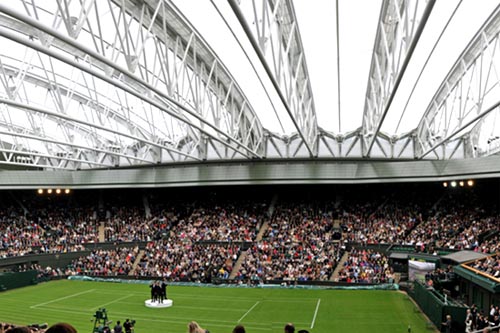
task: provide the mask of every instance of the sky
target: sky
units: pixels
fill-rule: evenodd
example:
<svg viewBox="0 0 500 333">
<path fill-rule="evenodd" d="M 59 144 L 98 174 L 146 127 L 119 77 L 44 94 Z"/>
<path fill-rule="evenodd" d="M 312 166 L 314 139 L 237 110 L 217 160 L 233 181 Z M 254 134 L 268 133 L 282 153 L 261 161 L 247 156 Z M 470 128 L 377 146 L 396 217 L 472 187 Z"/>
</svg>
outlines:
<svg viewBox="0 0 500 333">
<path fill-rule="evenodd" d="M 382 0 L 291 0 L 294 7 L 305 55 L 318 123 L 320 127 L 335 134 L 344 134 L 362 127 L 366 93 Z M 444 79 L 460 55 L 481 26 L 499 4 L 499 0 L 437 0 L 380 131 L 392 135 L 401 135 L 416 128 Z M 232 75 L 265 128 L 280 135 L 289 135 L 297 131 L 293 123 L 227 0 L 173 0 L 175 5 L 202 37 Z M 139 98 L 132 98 L 131 107 L 127 109 L 137 126 L 150 131 L 159 137 L 173 138 L 184 136 L 182 122 L 173 120 L 151 106 L 145 107 Z M 50 61 L 13 42 L 4 42 L 2 61 L 13 68 L 31 65 L 30 71 L 41 77 L 45 75 L 41 68 Z M 85 94 L 87 77 L 79 71 L 55 61 L 56 65 L 57 80 Z M 111 85 L 102 82 L 97 84 L 94 93 L 104 105 L 112 109 L 119 108 L 118 99 L 125 100 L 124 92 L 113 92 Z M 45 87 L 29 87 L 30 94 L 25 98 L 36 105 L 47 106 L 57 111 L 50 98 Z M 99 124 L 107 129 L 112 128 L 113 132 L 102 130 L 102 135 L 125 143 L 134 142 L 134 137 L 125 138 L 120 135 L 128 124 L 110 121 Z M 249 25 L 253 30 L 258 22 L 253 22 L 252 5 L 259 7 L 264 0 L 239 0 L 240 8 L 245 15 Z M 116 40 L 111 15 L 112 11 L 105 10 L 100 12 L 101 24 L 112 27 L 104 30 L 105 39 L 111 43 Z M 483 110 L 498 101 L 500 85 L 500 70 L 495 67 L 492 82 L 496 83 L 496 90 L 484 102 Z M 71 108 L 73 117 L 84 121 L 95 122 L 98 112 L 81 112 L 77 107 Z M 500 126 L 496 125 L 497 113 L 492 113 L 492 123 L 488 119 L 485 143 L 494 133 L 500 134 Z M 53 8 L 39 13 L 47 16 L 40 19 L 50 25 L 53 20 L 51 16 L 57 7 L 54 2 L 39 1 L 41 5 Z M 47 133 L 57 133 L 60 125 L 50 121 L 45 129 Z M 89 34 L 81 33 L 78 42 L 93 45 Z M 425 7 L 426 0 L 408 0 L 409 6 Z M 28 115 L 17 119 L 19 126 L 29 122 Z M 135 21 L 127 29 L 139 31 L 141 27 Z M 125 68 L 124 58 L 117 57 L 116 64 Z M 25 11 L 21 1 L 13 2 L 21 12 Z M 2 112 L 4 118 L 18 113 Z M 60 21 L 58 29 L 64 31 L 64 27 Z M 147 39 L 146 43 L 151 47 L 152 39 Z M 337 22 L 340 37 L 337 42 Z M 39 114 L 39 122 L 44 121 Z M 3 119 L 7 124 L 11 119 Z M 147 55 L 152 58 L 153 51 Z M 153 60 L 148 58 L 149 65 Z"/>
<path fill-rule="evenodd" d="M 319 127 L 335 133 L 345 133 L 361 127 L 370 66 L 382 0 L 339 0 L 340 70 L 340 111 L 338 107 L 336 17 L 336 2 L 332 0 L 293 0 L 294 6 L 304 47 Z M 391 135 L 405 133 L 415 128 L 443 80 L 469 41 L 498 4 L 498 0 L 445 0 L 437 0 L 382 127 L 382 131 Z M 173 1 L 208 42 L 240 84 L 266 128 L 279 133 L 281 130 L 275 114 L 242 50 L 213 5 L 221 12 L 254 63 L 272 99 L 287 134 L 295 131 L 293 125 L 278 99 L 248 41 L 226 1 L 177 1 Z M 444 28 L 458 5 L 457 10 L 437 45 L 424 70 L 424 65 Z M 249 5 L 250 0 L 242 0 L 242 9 Z M 415 85 L 415 90 L 410 100 L 410 94 Z M 417 78 L 423 72 L 416 86 Z"/>
</svg>

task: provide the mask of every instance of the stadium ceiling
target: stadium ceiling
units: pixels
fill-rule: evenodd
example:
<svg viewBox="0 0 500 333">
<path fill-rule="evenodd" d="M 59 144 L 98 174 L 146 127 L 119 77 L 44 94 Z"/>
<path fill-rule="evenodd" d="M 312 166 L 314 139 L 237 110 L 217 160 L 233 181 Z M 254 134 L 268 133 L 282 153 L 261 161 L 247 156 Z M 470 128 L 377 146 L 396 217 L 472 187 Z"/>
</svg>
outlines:
<svg viewBox="0 0 500 333">
<path fill-rule="evenodd" d="M 424 1 L 412 0 L 366 0 L 366 9 L 348 0 L 305 2 L 286 0 L 203 0 L 199 1 L 125 0 L 11 0 L 0 2 L 0 163 L 5 167 L 49 170 L 58 169 L 73 170 L 226 160 L 241 161 L 268 159 L 331 159 L 372 158 L 389 160 L 439 160 L 486 157 L 500 152 L 500 52 L 500 6 L 496 0 Z"/>
</svg>

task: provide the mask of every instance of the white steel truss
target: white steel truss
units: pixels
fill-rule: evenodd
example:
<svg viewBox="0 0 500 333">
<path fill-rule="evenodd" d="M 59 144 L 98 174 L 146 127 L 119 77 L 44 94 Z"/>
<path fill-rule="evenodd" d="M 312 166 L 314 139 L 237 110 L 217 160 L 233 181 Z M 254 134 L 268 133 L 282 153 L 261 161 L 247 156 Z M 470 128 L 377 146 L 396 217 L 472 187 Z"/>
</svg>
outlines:
<svg viewBox="0 0 500 333">
<path fill-rule="evenodd" d="M 309 158 L 356 159 L 363 157 L 394 159 L 436 158 L 441 159 L 479 157 L 500 153 L 500 5 L 492 14 L 461 55 L 434 96 L 417 128 L 404 134 L 388 135 L 381 128 L 417 42 L 436 0 L 383 0 L 368 83 L 362 125 L 353 131 L 341 134 L 325 131 L 317 125 L 315 106 L 303 48 L 292 0 L 275 0 L 229 1 L 297 131 L 289 135 L 278 135 L 264 128 L 243 91 L 216 54 L 176 7 L 168 0 L 11 0 L 0 3 L 0 165 L 39 169 L 81 169 L 123 167 L 212 160 L 286 159 Z"/>
<path fill-rule="evenodd" d="M 228 0 L 243 27 L 273 84 L 277 91 L 283 104 L 296 128 L 300 137 L 310 156 L 317 156 L 317 139 L 318 127 L 312 91 L 306 61 L 294 8 L 291 0 L 262 0 L 242 1 Z"/>
<path fill-rule="evenodd" d="M 500 99 L 500 8 L 499 5 L 474 37 L 459 57 L 434 96 L 417 128 L 417 145 L 416 158 L 423 158 L 432 152 L 436 158 L 443 159 L 449 158 L 448 154 L 454 151 L 457 139 L 462 145 L 462 149 L 466 157 L 480 157 L 499 152 L 498 142 L 499 130 L 496 119 L 499 113 Z"/>
<path fill-rule="evenodd" d="M 133 158 L 158 163 L 194 160 L 261 157 L 263 129 L 250 104 L 237 84 L 215 54 L 176 9 L 167 1 L 68 1 L 58 0 L 54 2 L 40 1 L 18 1 L 16 10 L 0 4 L 0 22 L 3 45 L 12 44 L 12 55 L 5 48 L 0 60 L 3 88 L 2 101 L 10 101 L 54 111 L 50 116 L 44 116 L 44 121 L 61 122 L 57 115 L 73 115 L 64 119 L 64 123 L 84 120 L 87 135 L 83 138 L 97 149 L 108 145 L 110 152 L 127 155 L 134 150 Z M 28 120 L 39 116 L 31 107 L 26 107 Z M 102 141 L 102 132 L 106 129 L 114 129 L 114 134 Z M 114 166 L 130 165 L 125 159 L 114 160 Z M 35 97 L 22 91 L 40 90 Z M 21 61 L 15 58 L 21 49 L 25 56 Z M 102 20 L 107 20 L 106 29 L 102 25 Z"/>
<path fill-rule="evenodd" d="M 435 0 L 422 1 L 414 0 L 384 0 L 380 14 L 366 93 L 362 127 L 363 133 L 363 157 L 369 157 L 374 144 L 377 140 L 380 129 L 388 111 L 422 31 L 433 8 Z"/>
</svg>

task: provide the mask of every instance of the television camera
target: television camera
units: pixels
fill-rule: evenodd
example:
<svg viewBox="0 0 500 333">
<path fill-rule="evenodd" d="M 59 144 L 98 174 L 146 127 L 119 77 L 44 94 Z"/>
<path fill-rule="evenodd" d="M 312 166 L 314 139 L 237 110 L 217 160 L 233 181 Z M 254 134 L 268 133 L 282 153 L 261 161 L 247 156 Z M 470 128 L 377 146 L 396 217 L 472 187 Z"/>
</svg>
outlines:
<svg viewBox="0 0 500 333">
<path fill-rule="evenodd" d="M 108 320 L 108 316 L 107 311 L 105 308 L 99 308 L 95 313 L 93 316 L 94 318 L 94 325 L 92 333 L 111 333 L 111 330 L 110 325 L 113 321 Z"/>
</svg>

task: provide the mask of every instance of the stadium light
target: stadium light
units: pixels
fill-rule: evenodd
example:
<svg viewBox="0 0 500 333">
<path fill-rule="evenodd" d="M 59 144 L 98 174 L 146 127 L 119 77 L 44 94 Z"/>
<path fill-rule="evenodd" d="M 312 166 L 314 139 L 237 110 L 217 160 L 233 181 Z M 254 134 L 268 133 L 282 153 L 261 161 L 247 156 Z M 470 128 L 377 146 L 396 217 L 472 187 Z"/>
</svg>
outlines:
<svg viewBox="0 0 500 333">
<path fill-rule="evenodd" d="M 474 186 L 474 181 L 472 180 L 468 180 L 467 183 L 468 186 L 470 187 Z"/>
<path fill-rule="evenodd" d="M 43 189 L 39 189 L 38 188 L 37 193 L 41 195 L 42 193 L 43 195 Z"/>
<path fill-rule="evenodd" d="M 52 191 L 52 189 L 47 189 L 47 193 L 50 194 L 52 194 L 53 189 Z"/>
<path fill-rule="evenodd" d="M 61 193 L 61 189 L 57 188 L 59 189 L 56 189 L 56 194 L 60 194 Z"/>
<path fill-rule="evenodd" d="M 453 181 L 450 183 L 451 187 L 456 187 L 457 186 L 457 182 L 455 181 Z"/>
<path fill-rule="evenodd" d="M 442 186 L 443 184 L 443 187 L 447 188 L 448 187 L 448 183 L 447 182 L 443 182 Z"/>
</svg>

